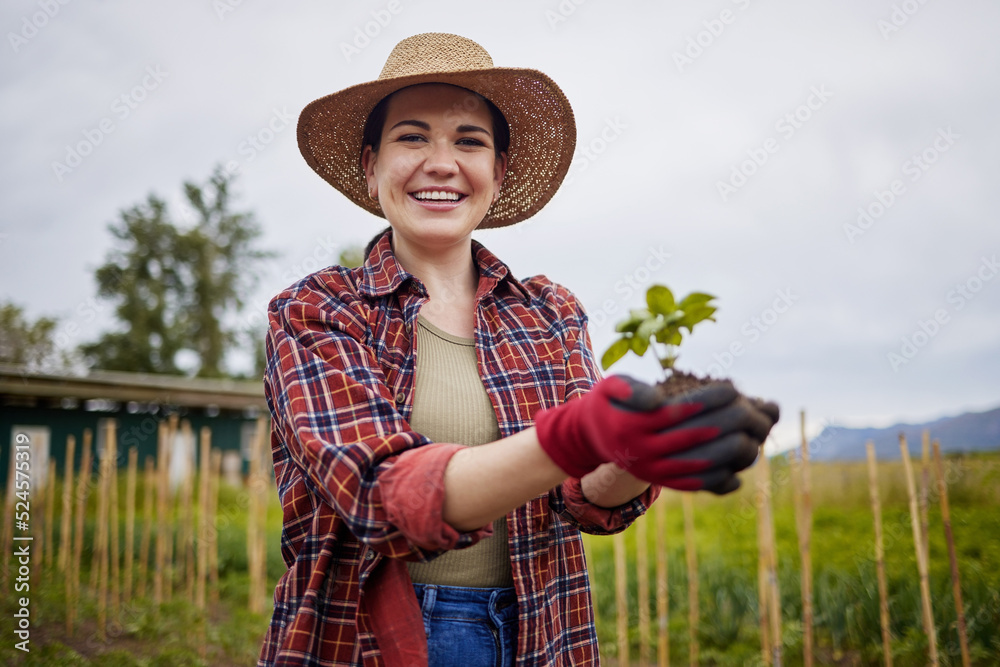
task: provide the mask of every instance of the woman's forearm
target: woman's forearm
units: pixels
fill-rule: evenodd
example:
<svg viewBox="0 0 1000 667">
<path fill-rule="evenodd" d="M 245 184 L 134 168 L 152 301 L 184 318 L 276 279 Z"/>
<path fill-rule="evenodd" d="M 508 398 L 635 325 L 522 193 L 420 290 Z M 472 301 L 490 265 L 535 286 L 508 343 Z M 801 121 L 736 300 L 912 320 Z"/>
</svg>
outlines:
<svg viewBox="0 0 1000 667">
<path fill-rule="evenodd" d="M 542 449 L 533 427 L 496 442 L 460 450 L 449 461 L 444 477 L 445 486 L 443 519 L 455 529 L 463 532 L 480 528 L 563 482 L 567 476 Z M 582 478 L 581 485 L 585 498 L 596 505 L 607 508 L 617 507 L 641 495 L 651 485 L 636 478 L 613 463 L 607 463 Z"/>
<path fill-rule="evenodd" d="M 443 520 L 456 529 L 463 532 L 480 528 L 560 484 L 567 476 L 542 449 L 533 427 L 498 441 L 461 450 L 450 459 L 444 475 L 445 492 L 444 497 Z"/>
<path fill-rule="evenodd" d="M 639 479 L 624 470 L 614 463 L 606 463 L 581 479 L 581 486 L 584 497 L 595 505 L 606 508 L 614 508 L 629 502 L 643 493 L 649 488 L 650 484 Z"/>
</svg>

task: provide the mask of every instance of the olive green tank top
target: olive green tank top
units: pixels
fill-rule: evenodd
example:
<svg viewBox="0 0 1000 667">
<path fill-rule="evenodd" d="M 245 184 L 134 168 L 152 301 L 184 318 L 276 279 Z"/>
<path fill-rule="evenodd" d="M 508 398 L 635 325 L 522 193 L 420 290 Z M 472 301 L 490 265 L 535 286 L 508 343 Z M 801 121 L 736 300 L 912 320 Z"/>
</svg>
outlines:
<svg viewBox="0 0 1000 667">
<path fill-rule="evenodd" d="M 455 336 L 443 331 L 418 315 L 416 331 L 418 339 L 414 396 L 410 424 L 413 430 L 436 442 L 452 443 L 474 446 L 496 441 L 501 437 L 494 409 L 480 377 L 474 339 Z M 415 583 L 473 587 L 513 587 L 509 555 L 506 516 L 493 521 L 494 534 L 469 548 L 449 551 L 428 563 L 407 563 L 411 577 Z"/>
</svg>

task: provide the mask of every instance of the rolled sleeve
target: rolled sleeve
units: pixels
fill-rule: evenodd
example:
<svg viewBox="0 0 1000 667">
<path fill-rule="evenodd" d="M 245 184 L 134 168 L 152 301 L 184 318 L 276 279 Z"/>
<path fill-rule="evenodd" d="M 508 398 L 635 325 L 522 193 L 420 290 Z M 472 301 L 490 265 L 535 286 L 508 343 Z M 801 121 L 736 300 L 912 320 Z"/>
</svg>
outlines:
<svg viewBox="0 0 1000 667">
<path fill-rule="evenodd" d="M 623 531 L 646 512 L 659 495 L 660 486 L 652 485 L 636 498 L 615 508 L 605 508 L 589 502 L 584 496 L 580 478 L 569 478 L 559 487 L 557 495 L 561 511 L 560 516 L 577 526 L 582 532 L 598 535 L 608 535 Z"/>
<path fill-rule="evenodd" d="M 401 455 L 391 469 L 381 476 L 382 496 L 389 520 L 395 525 L 415 544 L 423 549 L 437 551 L 453 549 L 460 545 L 466 546 L 469 540 L 478 540 L 493 534 L 492 523 L 480 529 L 466 533 L 459 532 L 443 520 L 444 488 L 444 476 L 446 467 L 452 456 L 465 446 L 454 444 L 437 444 L 410 450 Z"/>
<path fill-rule="evenodd" d="M 444 467 L 460 445 L 434 444 L 413 430 L 396 408 L 395 397 L 372 353 L 364 344 L 366 328 L 362 318 L 329 296 L 315 294 L 274 300 L 269 311 L 268 366 L 264 387 L 281 445 L 274 458 L 280 493 L 303 478 L 308 488 L 334 509 L 357 539 L 386 556 L 420 561 L 435 556 L 440 550 L 469 545 L 481 538 L 481 531 L 460 534 L 442 521 Z"/>
</svg>

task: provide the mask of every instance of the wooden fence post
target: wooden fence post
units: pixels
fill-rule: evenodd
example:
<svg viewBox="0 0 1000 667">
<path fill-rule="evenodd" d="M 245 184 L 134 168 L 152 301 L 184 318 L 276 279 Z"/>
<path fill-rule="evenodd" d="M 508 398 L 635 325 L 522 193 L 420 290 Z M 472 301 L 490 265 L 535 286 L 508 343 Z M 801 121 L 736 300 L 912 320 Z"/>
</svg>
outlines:
<svg viewBox="0 0 1000 667">
<path fill-rule="evenodd" d="M 143 531 L 140 544 L 137 590 L 137 596 L 145 599 L 147 591 L 150 542 L 153 530 L 153 520 L 154 492 L 156 488 L 156 474 L 153 456 L 146 455 L 144 471 L 144 508 Z"/>
<path fill-rule="evenodd" d="M 959 570 L 953 537 L 947 487 L 945 480 L 939 442 L 936 439 L 933 443 L 933 453 L 935 465 L 936 478 L 939 494 L 939 498 L 949 557 L 953 593 L 957 617 L 957 627 L 959 636 L 963 667 L 970 667 L 970 657 L 967 638 L 965 613 L 962 599 Z"/>
<path fill-rule="evenodd" d="M 668 570 L 666 528 L 666 498 L 661 491 L 661 496 L 654 506 L 656 522 L 656 550 L 657 554 L 656 569 L 657 610 L 658 622 L 658 667 L 669 667 L 669 609 Z"/>
<path fill-rule="evenodd" d="M 219 600 L 219 554 L 218 549 L 219 545 L 217 516 L 218 512 L 218 499 L 221 479 L 222 453 L 219 449 L 212 450 L 210 482 L 210 521 L 209 525 L 210 545 L 209 556 L 210 560 L 209 569 L 210 582 L 209 599 L 213 604 L 217 604 Z"/>
<path fill-rule="evenodd" d="M 194 470 L 192 469 L 182 482 L 180 497 L 181 513 L 181 522 L 179 534 L 179 540 L 178 555 L 185 582 L 185 595 L 189 602 L 194 603 L 195 599 L 195 583 L 196 577 L 194 535 L 194 518 L 192 497 L 193 489 Z M 182 438 L 185 443 L 185 457 L 194 450 L 194 436 L 190 422 L 186 419 L 181 422 L 181 430 Z"/>
<path fill-rule="evenodd" d="M 804 667 L 813 667 L 813 626 L 814 622 L 812 588 L 811 548 L 812 517 L 811 478 L 809 463 L 809 450 L 806 435 L 806 420 L 805 413 L 803 409 L 800 413 L 801 435 L 801 462 L 800 471 L 801 493 L 801 508 L 799 524 L 799 543 L 802 561 L 801 584 L 802 588 L 804 657 Z"/>
<path fill-rule="evenodd" d="M 936 630 L 933 616 L 930 593 L 927 555 L 924 551 L 919 516 L 917 496 L 910 457 L 905 435 L 900 432 L 899 439 L 908 493 L 912 528 L 919 576 L 922 606 L 923 623 L 928 639 L 930 664 L 934 667 L 938 667 L 939 662 L 936 639 Z"/>
<path fill-rule="evenodd" d="M 927 558 L 929 564 L 929 504 L 930 482 L 930 432 L 925 428 L 922 433 L 921 483 L 919 497 L 919 510 L 920 514 L 922 542 L 924 553 Z"/>
<path fill-rule="evenodd" d="M 76 529 L 75 533 L 72 571 L 72 591 L 68 594 L 67 607 L 67 624 L 69 636 L 73 636 L 73 628 L 79 596 L 83 546 L 85 527 L 85 518 L 87 499 L 92 478 L 92 459 L 91 455 L 92 433 L 89 429 L 85 429 L 83 436 L 83 449 L 78 477 L 76 497 Z"/>
<path fill-rule="evenodd" d="M 108 506 L 109 511 L 110 545 L 109 555 L 111 576 L 110 595 L 111 608 L 116 623 L 120 613 L 120 573 L 119 532 L 118 479 L 116 421 L 110 418 L 107 422 L 107 441 L 106 448 L 110 449 L 109 465 L 108 474 L 109 497 Z"/>
<path fill-rule="evenodd" d="M 43 570 L 50 568 L 57 562 L 54 537 L 55 507 L 56 463 L 54 457 L 49 457 L 48 464 L 45 493 L 46 497 L 44 510 L 45 514 L 45 546 Z"/>
<path fill-rule="evenodd" d="M 682 500 L 685 528 L 685 543 L 688 585 L 689 623 L 689 664 L 694 667 L 698 664 L 699 658 L 698 628 L 700 619 L 698 570 L 694 520 L 693 494 L 689 492 L 682 495 Z"/>
<path fill-rule="evenodd" d="M 137 448 L 133 446 L 129 449 L 126 485 L 126 513 L 123 588 L 122 600 L 126 605 L 132 600 L 133 584 L 135 525 L 135 508 L 137 480 Z"/>
<path fill-rule="evenodd" d="M 625 538 L 624 532 L 618 532 L 613 537 L 613 542 L 615 574 L 616 608 L 616 626 L 618 661 L 619 667 L 629 667 L 628 613 L 627 586 L 627 560 Z"/>
<path fill-rule="evenodd" d="M 640 667 L 648 667 L 649 663 L 650 623 L 649 607 L 650 603 L 649 596 L 648 532 L 645 514 L 636 520 L 637 562 L 637 587 L 638 618 L 640 642 L 639 651 L 639 661 Z"/>
<path fill-rule="evenodd" d="M 74 482 L 75 449 L 76 439 L 74 435 L 69 435 L 67 439 L 62 500 L 62 509 L 60 539 L 60 545 L 57 564 L 58 571 L 66 575 L 65 580 L 67 584 L 67 594 L 69 591 L 69 577 L 67 573 L 71 562 L 72 546 L 72 505 Z"/>
<path fill-rule="evenodd" d="M 96 635 L 99 641 L 104 641 L 106 637 L 109 576 L 109 505 L 111 453 L 107 437 L 107 430 L 105 430 L 105 438 L 100 458 L 98 492 L 97 536 L 92 563 L 92 580 L 95 570 L 98 576 L 97 583 L 97 624 Z"/>
<path fill-rule="evenodd" d="M 200 448 L 199 509 L 198 552 L 198 574 L 196 587 L 195 604 L 199 609 L 206 610 L 206 584 L 208 577 L 209 553 L 209 543 L 208 526 L 210 507 L 209 495 L 210 489 L 211 435 L 209 427 L 203 427 L 200 431 Z"/>
<path fill-rule="evenodd" d="M 885 570 L 881 507 L 877 473 L 876 455 L 873 441 L 869 440 L 866 444 L 868 465 L 870 498 L 874 518 L 875 536 L 875 554 L 880 604 L 880 621 L 883 645 L 884 658 L 886 667 L 892 667 L 892 658 L 890 624 L 887 585 Z"/>
<path fill-rule="evenodd" d="M 772 665 L 772 653 L 770 633 L 769 585 L 768 576 L 768 533 L 765 504 L 769 500 L 770 483 L 770 474 L 769 463 L 766 456 L 762 451 L 760 455 L 760 461 L 757 465 L 756 493 L 758 560 L 758 609 L 761 643 L 761 648 L 763 663 L 768 666 Z"/>
</svg>

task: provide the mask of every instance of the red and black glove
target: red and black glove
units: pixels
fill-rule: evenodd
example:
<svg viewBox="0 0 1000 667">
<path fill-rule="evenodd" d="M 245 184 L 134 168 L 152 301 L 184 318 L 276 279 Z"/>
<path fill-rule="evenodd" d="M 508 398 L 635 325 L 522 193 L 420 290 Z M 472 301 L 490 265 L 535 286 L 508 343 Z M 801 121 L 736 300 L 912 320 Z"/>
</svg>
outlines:
<svg viewBox="0 0 1000 667">
<path fill-rule="evenodd" d="M 717 382 L 685 394 L 664 400 L 654 388 L 625 376 L 611 376 L 599 382 L 582 398 L 541 412 L 536 419 L 536 430 L 541 447 L 570 476 L 581 477 L 607 462 L 613 462 L 644 481 L 687 490 L 706 489 L 721 493 L 731 491 L 735 473 L 755 461 L 759 446 L 777 419 L 777 405 L 752 402 L 741 396 L 729 382 Z"/>
</svg>

